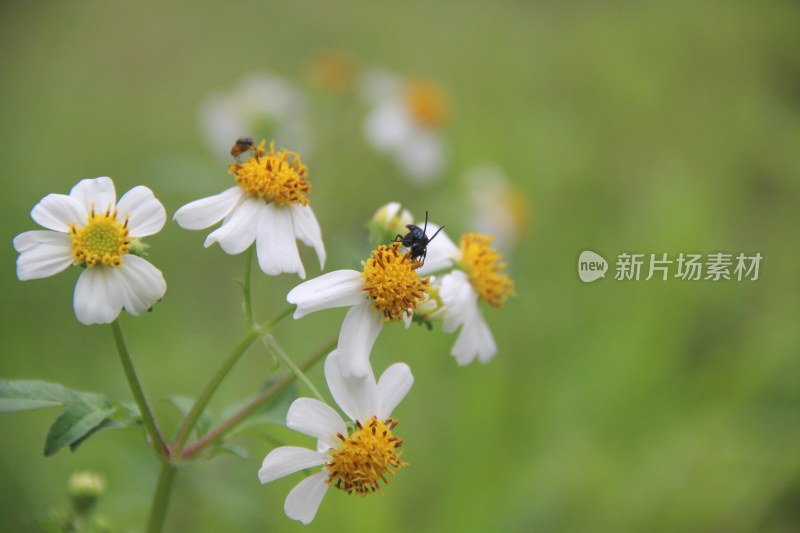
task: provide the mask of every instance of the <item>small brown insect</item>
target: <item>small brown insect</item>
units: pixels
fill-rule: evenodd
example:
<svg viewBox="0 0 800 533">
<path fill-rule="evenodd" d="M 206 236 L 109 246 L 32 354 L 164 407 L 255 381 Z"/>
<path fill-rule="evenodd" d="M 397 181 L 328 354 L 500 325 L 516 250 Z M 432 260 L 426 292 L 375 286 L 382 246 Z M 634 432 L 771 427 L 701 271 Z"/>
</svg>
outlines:
<svg viewBox="0 0 800 533">
<path fill-rule="evenodd" d="M 241 137 L 237 139 L 230 152 L 233 157 L 238 161 L 240 156 L 246 152 L 251 151 L 257 154 L 257 151 L 252 138 L 250 137 Z"/>
</svg>

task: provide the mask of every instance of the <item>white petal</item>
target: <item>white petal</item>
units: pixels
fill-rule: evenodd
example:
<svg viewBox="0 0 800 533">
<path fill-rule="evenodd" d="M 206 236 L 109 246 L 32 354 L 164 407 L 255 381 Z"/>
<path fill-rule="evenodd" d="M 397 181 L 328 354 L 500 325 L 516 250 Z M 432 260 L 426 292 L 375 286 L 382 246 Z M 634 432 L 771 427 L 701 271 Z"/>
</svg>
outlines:
<svg viewBox="0 0 800 533">
<path fill-rule="evenodd" d="M 481 311 L 476 305 L 467 316 L 451 352 L 459 365 L 465 365 L 471 363 L 477 356 L 482 363 L 486 363 L 495 355 L 497 350 L 496 345 L 490 330 L 484 320 Z"/>
<path fill-rule="evenodd" d="M 217 195 L 197 200 L 183 206 L 176 211 L 174 218 L 181 227 L 192 230 L 204 229 L 218 222 L 228 215 L 245 195 L 244 191 L 237 185 Z"/>
<path fill-rule="evenodd" d="M 445 150 L 443 142 L 439 136 L 416 127 L 414 134 L 410 135 L 408 139 L 396 148 L 396 158 L 405 175 L 416 183 L 421 184 L 430 183 L 440 176 L 445 165 Z"/>
<path fill-rule="evenodd" d="M 116 195 L 113 181 L 108 177 L 100 177 L 93 179 L 84 179 L 74 186 L 70 192 L 70 196 L 79 202 L 87 213 L 94 209 L 94 213 L 103 213 L 109 210 L 113 210 L 116 203 Z"/>
<path fill-rule="evenodd" d="M 239 254 L 248 248 L 255 240 L 258 227 L 259 213 L 267 206 L 261 198 L 245 197 L 218 229 L 209 234 L 204 243 L 205 248 L 216 242 L 218 242 L 225 252 L 232 255 Z"/>
<path fill-rule="evenodd" d="M 117 274 L 113 272 L 114 267 L 96 266 L 85 270 L 79 277 L 74 290 L 73 305 L 76 316 L 81 323 L 88 325 L 110 323 L 117 318 L 123 307 L 123 287 L 117 278 Z"/>
<path fill-rule="evenodd" d="M 378 381 L 377 388 L 378 409 L 375 414 L 379 419 L 384 419 L 390 417 L 394 409 L 407 394 L 413 384 L 414 379 L 409 366 L 403 363 L 395 363 L 385 370 Z"/>
<path fill-rule="evenodd" d="M 144 259 L 128 253 L 123 259 L 123 265 L 117 268 L 123 285 L 124 295 L 124 308 L 133 315 L 137 316 L 151 308 L 155 303 L 163 297 L 166 291 L 166 282 L 161 271 Z"/>
<path fill-rule="evenodd" d="M 377 105 L 368 116 L 364 125 L 366 139 L 371 145 L 380 150 L 390 150 L 401 146 L 408 141 L 415 129 L 413 122 L 406 108 L 400 101 L 388 100 Z"/>
<path fill-rule="evenodd" d="M 17 277 L 21 280 L 37 279 L 51 276 L 67 268 L 72 264 L 71 249 L 71 240 L 67 234 L 46 230 L 39 230 L 21 233 L 13 241 L 14 248 L 21 254 L 17 259 Z"/>
<path fill-rule="evenodd" d="M 472 317 L 465 323 L 464 328 L 468 328 L 472 331 L 473 339 L 472 341 L 473 349 L 477 351 L 478 360 L 482 363 L 486 363 L 492 359 L 497 352 L 497 346 L 490 330 L 479 308 Z"/>
<path fill-rule="evenodd" d="M 426 234 L 429 238 L 435 236 L 427 245 L 427 252 L 424 265 L 416 271 L 421 277 L 453 266 L 453 262 L 459 260 L 461 256 L 460 250 L 447 235 L 444 229 L 437 234 L 436 233 L 441 226 L 428 222 Z M 424 226 L 424 221 L 418 224 L 422 229 Z"/>
<path fill-rule="evenodd" d="M 459 270 L 454 270 L 442 278 L 440 294 L 444 308 L 443 332 L 452 333 L 467 320 L 478 308 L 478 295 L 470 283 L 465 273 Z"/>
<path fill-rule="evenodd" d="M 366 376 L 371 370 L 369 362 L 369 356 L 374 343 L 383 326 L 383 317 L 381 313 L 372 309 L 372 302 L 367 300 L 352 307 L 345 317 L 340 331 L 337 348 L 340 355 L 340 363 L 345 377 L 355 376 L 360 377 Z"/>
<path fill-rule="evenodd" d="M 258 475 L 260 482 L 264 484 L 301 470 L 321 465 L 329 460 L 330 456 L 311 450 L 305 448 L 290 446 L 283 446 L 273 450 L 265 457 L 259 470 Z"/>
<path fill-rule="evenodd" d="M 365 296 L 363 292 L 363 282 L 360 272 L 353 270 L 338 270 L 320 276 L 300 284 L 291 290 L 287 295 L 287 302 L 298 305 L 293 318 L 298 319 L 306 315 L 319 310 L 354 305 L 365 301 Z"/>
<path fill-rule="evenodd" d="M 117 204 L 118 218 L 123 221 L 128 217 L 128 226 L 131 237 L 143 237 L 155 234 L 163 228 L 166 220 L 166 212 L 163 205 L 156 199 L 153 193 L 147 186 L 137 186 L 125 193 Z"/>
<path fill-rule="evenodd" d="M 365 103 L 375 104 L 395 97 L 401 86 L 401 81 L 397 75 L 380 68 L 373 67 L 368 69 L 360 76 L 359 89 L 359 95 Z"/>
<path fill-rule="evenodd" d="M 308 477 L 302 481 L 292 489 L 285 500 L 284 511 L 289 518 L 299 521 L 306 525 L 310 523 L 315 516 L 323 498 L 327 491 L 328 486 L 325 482 L 328 476 L 327 470 Z"/>
<path fill-rule="evenodd" d="M 291 212 L 289 208 L 268 203 L 265 208 L 260 211 L 256 241 L 256 247 L 259 264 L 263 272 L 269 275 L 277 275 L 283 273 L 297 273 L 301 279 L 305 279 L 305 272 L 299 256 L 294 234 Z"/>
<path fill-rule="evenodd" d="M 298 398 L 291 405 L 287 414 L 287 427 L 302 433 L 316 438 L 324 443 L 330 448 L 338 448 L 341 441 L 337 438 L 337 434 L 347 435 L 347 429 L 344 422 L 336 411 L 326 404 L 318 400 L 310 398 Z"/>
<path fill-rule="evenodd" d="M 48 229 L 65 233 L 69 231 L 69 225 L 77 223 L 81 228 L 85 225 L 88 219 L 88 211 L 83 207 L 79 201 L 72 197 L 60 194 L 50 194 L 46 196 L 32 209 L 31 214 L 32 219 L 42 226 Z"/>
<path fill-rule="evenodd" d="M 326 358 L 324 369 L 326 380 L 330 391 L 334 399 L 348 417 L 352 420 L 366 421 L 377 413 L 377 387 L 374 376 L 370 368 L 366 376 L 360 377 L 345 377 L 342 372 L 339 350 L 335 350 Z"/>
<path fill-rule="evenodd" d="M 326 254 L 321 235 L 320 227 L 311 207 L 307 205 L 295 204 L 291 207 L 295 234 L 305 245 L 313 247 L 318 257 L 320 264 L 320 269 L 323 269 L 326 258 Z"/>
</svg>

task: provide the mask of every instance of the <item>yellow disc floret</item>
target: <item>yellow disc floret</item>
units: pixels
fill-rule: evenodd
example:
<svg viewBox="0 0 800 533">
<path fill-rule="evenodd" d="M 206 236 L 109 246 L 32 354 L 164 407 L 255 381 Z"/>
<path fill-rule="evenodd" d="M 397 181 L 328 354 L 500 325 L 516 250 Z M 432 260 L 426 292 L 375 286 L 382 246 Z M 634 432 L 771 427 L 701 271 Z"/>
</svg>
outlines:
<svg viewBox="0 0 800 533">
<path fill-rule="evenodd" d="M 331 461 L 325 465 L 329 473 L 327 483 L 346 492 L 362 495 L 382 490 L 377 481 L 381 480 L 388 485 L 387 474 L 392 475 L 398 470 L 407 465 L 400 458 L 398 450 L 404 442 L 390 431 L 396 427 L 397 421 L 390 418 L 381 421 L 374 416 L 363 425 L 357 421 L 357 429 L 348 437 L 337 435 L 342 442 L 341 448 L 333 451 Z"/>
<path fill-rule="evenodd" d="M 438 128 L 442 127 L 447 117 L 448 111 L 447 99 L 444 91 L 437 85 L 428 81 L 415 81 L 408 84 L 405 90 L 405 99 L 412 116 L 421 124 L 427 127 L 434 128 Z"/>
<path fill-rule="evenodd" d="M 490 246 L 493 240 L 492 236 L 477 233 L 463 234 L 460 244 L 461 258 L 460 265 L 467 275 L 470 282 L 483 300 L 493 307 L 499 307 L 508 297 L 514 293 L 512 280 L 506 275 L 500 272 L 507 266 L 502 260 L 500 254 Z"/>
<path fill-rule="evenodd" d="M 381 245 L 364 264 L 364 268 L 361 275 L 364 281 L 364 290 L 372 301 L 375 310 L 382 312 L 386 321 L 396 321 L 413 312 L 419 302 L 423 300 L 430 282 L 430 278 L 420 278 L 415 270 L 420 264 L 412 260 L 408 253 L 402 254 L 398 250 L 402 243 L 396 242 L 389 246 Z"/>
<path fill-rule="evenodd" d="M 296 204 L 308 205 L 308 200 L 304 194 L 309 192 L 311 187 L 307 179 L 308 170 L 297 153 L 285 150 L 275 152 L 273 140 L 268 153 L 265 149 L 265 140 L 252 150 L 252 155 L 243 163 L 234 163 L 229 166 L 228 172 L 234 176 L 237 183 L 247 194 L 260 197 L 270 202 L 274 202 L 281 205 Z"/>
<path fill-rule="evenodd" d="M 122 256 L 128 253 L 133 240 L 128 233 L 128 219 L 123 223 L 118 220 L 116 210 L 112 211 L 110 209 L 101 214 L 96 214 L 92 208 L 86 225 L 80 228 L 75 224 L 70 225 L 69 232 L 72 242 L 72 257 L 75 264 L 90 267 L 100 264 L 113 267 L 118 267 L 122 265 Z"/>
</svg>

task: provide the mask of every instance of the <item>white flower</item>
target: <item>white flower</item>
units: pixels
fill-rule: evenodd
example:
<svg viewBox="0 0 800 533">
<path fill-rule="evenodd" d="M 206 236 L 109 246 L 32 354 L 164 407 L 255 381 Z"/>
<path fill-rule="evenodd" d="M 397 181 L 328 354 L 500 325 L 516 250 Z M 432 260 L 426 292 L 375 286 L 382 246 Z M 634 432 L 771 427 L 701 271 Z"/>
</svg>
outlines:
<svg viewBox="0 0 800 533">
<path fill-rule="evenodd" d="M 362 98 L 373 106 L 364 124 L 365 138 L 377 150 L 391 155 L 403 174 L 415 183 L 428 183 L 439 177 L 444 169 L 446 161 L 446 148 L 442 128 L 447 112 L 447 102 L 443 91 L 436 85 L 428 81 L 412 80 L 402 80 L 386 72 L 373 70 L 365 75 L 362 85 Z"/>
<path fill-rule="evenodd" d="M 180 208 L 173 216 L 180 226 L 193 230 L 204 229 L 222 220 L 222 225 L 207 236 L 204 245 L 208 247 L 217 241 L 227 254 L 239 254 L 255 242 L 259 265 L 266 274 L 297 273 L 301 279 L 305 279 L 305 271 L 299 255 L 296 239 L 314 248 L 322 269 L 326 256 L 319 225 L 305 195 L 311 188 L 306 179 L 307 171 L 298 154 L 284 150 L 275 153 L 274 142 L 267 153 L 262 142 L 244 164 L 233 163 L 228 172 L 234 175 L 237 184 L 219 194 L 192 202 Z"/>
<path fill-rule="evenodd" d="M 284 509 L 288 517 L 306 524 L 312 521 L 327 490 L 332 486 L 350 493 L 366 494 L 379 489 L 378 482 L 404 465 L 397 451 L 403 442 L 390 432 L 398 423 L 390 417 L 392 412 L 409 391 L 413 383 L 413 377 L 407 364 L 397 363 L 391 366 L 382 374 L 377 384 L 371 369 L 363 378 L 347 378 L 341 374 L 337 350 L 328 355 L 325 365 L 325 374 L 332 395 L 342 410 L 355 424 L 353 431 L 349 433 L 346 423 L 330 406 L 315 399 L 299 398 L 292 403 L 287 415 L 287 427 L 318 439 L 316 450 L 292 446 L 285 446 L 274 449 L 266 456 L 258 473 L 259 480 L 264 484 L 301 470 L 322 466 L 322 470 L 304 479 L 294 487 L 285 500 Z"/>
<path fill-rule="evenodd" d="M 472 225 L 476 230 L 494 237 L 494 246 L 508 254 L 515 248 L 519 240 L 521 232 L 526 225 L 530 209 L 525 196 L 508 179 L 503 171 L 495 165 L 486 163 L 472 167 L 466 174 L 465 179 L 468 185 L 473 208 Z"/>
<path fill-rule="evenodd" d="M 513 284 L 509 277 L 499 271 L 506 267 L 496 250 L 490 247 L 493 237 L 476 233 L 465 234 L 457 247 L 443 231 L 428 244 L 426 262 L 419 270 L 421 275 L 456 267 L 438 280 L 436 287 L 443 306 L 436 314 L 443 317 L 443 331 L 450 333 L 462 328 L 451 351 L 459 365 L 467 365 L 476 358 L 483 363 L 488 362 L 497 352 L 496 344 L 479 306 L 480 299 L 494 307 L 499 307 L 513 292 Z M 428 223 L 429 230 L 436 231 L 438 226 Z"/>
<path fill-rule="evenodd" d="M 210 146 L 222 157 L 227 157 L 233 140 L 245 136 L 274 138 L 281 146 L 290 146 L 307 155 L 311 148 L 311 136 L 309 124 L 306 99 L 301 90 L 285 79 L 277 76 L 260 73 L 254 73 L 241 80 L 237 86 L 229 92 L 215 95 L 209 98 L 202 108 L 201 117 L 203 128 Z"/>
<path fill-rule="evenodd" d="M 400 252 L 400 243 L 394 243 L 389 246 L 380 245 L 365 263 L 363 272 L 352 270 L 341 270 L 328 273 L 298 285 L 287 294 L 287 302 L 297 305 L 293 318 L 298 319 L 312 312 L 337 307 L 352 306 L 342 323 L 338 343 L 338 351 L 343 354 L 341 360 L 343 366 L 342 371 L 346 376 L 366 376 L 370 369 L 369 362 L 370 351 L 385 321 L 408 320 L 419 302 L 424 301 L 429 279 L 420 278 L 415 269 L 416 265 L 407 254 Z"/>
<path fill-rule="evenodd" d="M 133 187 L 117 202 L 113 181 L 107 177 L 81 180 L 68 195 L 48 194 L 31 210 L 31 218 L 47 230 L 28 231 L 17 236 L 12 243 L 20 255 L 17 260 L 17 275 L 20 280 L 38 279 L 51 276 L 74 264 L 86 267 L 79 277 L 74 292 L 74 310 L 79 321 L 85 324 L 109 323 L 115 320 L 123 308 L 133 315 L 138 315 L 146 311 L 166 293 L 166 283 L 161 272 L 144 259 L 130 253 L 131 246 L 136 246 L 139 238 L 155 234 L 164 226 L 166 215 L 164 208 L 149 188 L 142 186 Z"/>
</svg>

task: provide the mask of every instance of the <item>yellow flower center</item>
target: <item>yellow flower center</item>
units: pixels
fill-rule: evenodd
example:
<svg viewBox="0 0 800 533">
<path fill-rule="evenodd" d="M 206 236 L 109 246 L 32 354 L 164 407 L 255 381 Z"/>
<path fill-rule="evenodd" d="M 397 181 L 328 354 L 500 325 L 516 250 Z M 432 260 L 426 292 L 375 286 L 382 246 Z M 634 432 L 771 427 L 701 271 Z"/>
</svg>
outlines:
<svg viewBox="0 0 800 533">
<path fill-rule="evenodd" d="M 509 296 L 514 294 L 513 283 L 508 276 L 499 272 L 507 266 L 498 252 L 489 246 L 493 240 L 492 236 L 475 233 L 463 235 L 460 242 L 461 260 L 461 267 L 467 275 L 471 284 L 479 294 L 481 298 L 494 307 L 499 307 Z"/>
<path fill-rule="evenodd" d="M 117 218 L 117 211 L 108 210 L 101 214 L 96 214 L 92 208 L 86 225 L 79 229 L 75 223 L 70 225 L 69 232 L 72 242 L 72 256 L 75 264 L 92 267 L 98 264 L 114 267 L 122 266 L 122 256 L 128 253 L 133 239 L 128 236 L 127 218 L 123 224 Z"/>
<path fill-rule="evenodd" d="M 431 82 L 425 81 L 416 81 L 408 84 L 405 90 L 405 99 L 413 117 L 421 124 L 427 127 L 436 128 L 442 127 L 448 115 L 448 105 L 445 92 L 437 85 Z"/>
<path fill-rule="evenodd" d="M 381 480 L 388 485 L 387 474 L 391 475 L 408 464 L 400 460 L 398 450 L 404 442 L 390 431 L 396 427 L 397 421 L 391 418 L 381 421 L 374 416 L 364 425 L 356 421 L 357 429 L 349 436 L 337 435 L 342 442 L 341 448 L 332 452 L 332 460 L 325 465 L 330 473 L 326 483 L 349 493 L 362 495 L 382 490 L 377 481 Z"/>
<path fill-rule="evenodd" d="M 364 290 L 372 301 L 375 310 L 382 312 L 386 321 L 394 321 L 401 320 L 405 314 L 411 314 L 419 302 L 423 300 L 430 282 L 430 278 L 420 278 L 415 270 L 421 264 L 413 261 L 408 253 L 402 255 L 398 250 L 402 243 L 396 242 L 389 246 L 381 245 L 364 264 L 364 268 L 361 275 L 364 281 Z"/>
<path fill-rule="evenodd" d="M 296 204 L 308 205 L 308 200 L 304 194 L 309 192 L 311 187 L 306 178 L 308 169 L 302 162 L 299 154 L 285 150 L 276 153 L 274 149 L 274 140 L 270 145 L 269 153 L 265 149 L 265 142 L 263 140 L 244 163 L 234 163 L 229 166 L 228 173 L 234 175 L 237 183 L 247 194 L 263 198 L 281 205 Z"/>
</svg>

